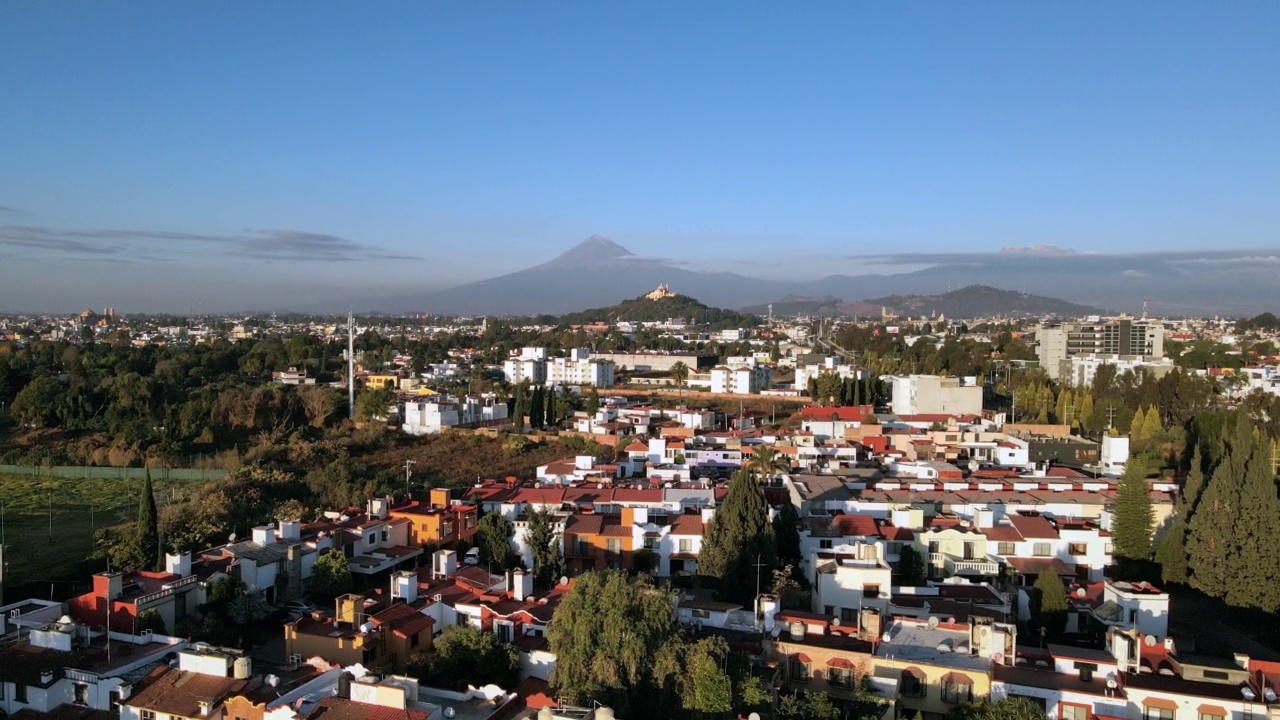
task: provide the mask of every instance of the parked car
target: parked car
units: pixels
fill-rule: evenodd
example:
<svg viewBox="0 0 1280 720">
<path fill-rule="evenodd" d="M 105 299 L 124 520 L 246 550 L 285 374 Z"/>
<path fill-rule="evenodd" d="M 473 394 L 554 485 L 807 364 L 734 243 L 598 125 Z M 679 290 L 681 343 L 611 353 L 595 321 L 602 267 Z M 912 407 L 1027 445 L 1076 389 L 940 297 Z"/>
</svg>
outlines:
<svg viewBox="0 0 1280 720">
<path fill-rule="evenodd" d="M 296 599 L 285 603 L 281 608 L 288 613 L 291 618 L 298 618 L 311 613 L 318 608 L 315 604 L 306 599 Z"/>
</svg>

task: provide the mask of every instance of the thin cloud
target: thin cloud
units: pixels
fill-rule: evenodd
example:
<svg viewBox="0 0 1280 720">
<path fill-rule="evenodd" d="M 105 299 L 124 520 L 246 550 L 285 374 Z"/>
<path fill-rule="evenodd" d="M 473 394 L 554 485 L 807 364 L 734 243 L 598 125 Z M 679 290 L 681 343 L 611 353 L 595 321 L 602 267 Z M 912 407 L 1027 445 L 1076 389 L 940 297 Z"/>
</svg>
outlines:
<svg viewBox="0 0 1280 720">
<path fill-rule="evenodd" d="M 0 225 L 0 246 L 47 252 L 65 256 L 129 256 L 133 259 L 165 260 L 164 251 L 182 245 L 207 245 L 230 257 L 262 261 L 313 262 L 355 262 L 363 260 L 386 260 L 417 261 L 419 257 L 394 253 L 335 235 L 288 229 L 253 230 L 237 235 L 218 235 L 168 231 L 117 229 L 59 230 L 38 226 Z"/>
<path fill-rule="evenodd" d="M 1125 277 L 1136 278 L 1144 277 L 1148 277 L 1150 273 L 1143 272 L 1138 270 L 1130 269 L 1125 271 L 1121 274 Z"/>
<path fill-rule="evenodd" d="M 1068 256 L 1077 254 L 1074 248 L 1064 248 L 1051 244 L 1039 244 L 1041 245 L 1004 247 L 999 252 L 1002 254 L 1033 255 L 1042 256 Z"/>
</svg>

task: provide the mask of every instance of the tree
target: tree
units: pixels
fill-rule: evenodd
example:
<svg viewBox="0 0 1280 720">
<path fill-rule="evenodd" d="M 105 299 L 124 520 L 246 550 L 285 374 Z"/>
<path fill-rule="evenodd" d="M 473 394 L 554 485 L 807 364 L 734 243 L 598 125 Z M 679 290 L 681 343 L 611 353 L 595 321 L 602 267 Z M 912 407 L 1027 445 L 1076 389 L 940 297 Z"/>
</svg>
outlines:
<svg viewBox="0 0 1280 720">
<path fill-rule="evenodd" d="M 335 597 L 349 592 L 352 586 L 352 577 L 347 559 L 341 551 L 331 550 L 317 558 L 313 566 L 310 584 L 311 591 L 322 597 Z"/>
<path fill-rule="evenodd" d="M 583 573 L 558 606 L 547 629 L 546 637 L 557 660 L 551 681 L 557 692 L 579 705 L 597 701 L 612 707 L 625 717 L 634 709 L 644 709 L 649 717 L 667 716 L 662 707 L 669 699 L 663 689 L 675 686 L 677 677 L 685 672 L 680 661 L 680 642 L 671 593 L 655 588 L 648 577 L 610 570 Z"/>
<path fill-rule="evenodd" d="M 839 403 L 842 387 L 841 377 L 837 373 L 828 370 L 820 373 L 817 379 L 816 388 L 817 395 L 816 398 L 820 404 L 827 405 L 835 405 Z"/>
<path fill-rule="evenodd" d="M 545 392 L 542 386 L 533 388 L 530 401 L 529 418 L 530 416 L 530 425 L 534 428 L 541 428 L 544 424 Z"/>
<path fill-rule="evenodd" d="M 513 689 L 519 680 L 520 664 L 518 651 L 513 645 L 500 642 L 495 634 L 482 631 L 471 626 L 455 625 L 446 628 L 440 637 L 433 642 L 434 658 L 427 668 L 426 677 L 419 678 L 439 687 L 456 690 L 465 690 L 468 685 L 477 687 L 494 684 L 505 689 Z"/>
<path fill-rule="evenodd" d="M 804 690 L 792 695 L 783 695 L 779 703 L 779 716 L 785 720 L 838 720 L 841 716 L 840 712 L 826 693 Z"/>
<path fill-rule="evenodd" d="M 646 548 L 642 548 L 632 552 L 631 563 L 631 570 L 636 573 L 650 574 L 658 568 L 659 564 L 659 557 L 654 551 Z"/>
<path fill-rule="evenodd" d="M 673 363 L 669 371 L 673 381 L 678 387 L 682 393 L 685 383 L 688 379 L 690 372 L 689 367 L 682 361 L 678 361 Z"/>
<path fill-rule="evenodd" d="M 168 631 L 163 618 L 156 608 L 149 608 L 144 610 L 137 615 L 135 626 L 135 631 L 138 633 L 149 630 L 158 635 L 167 635 Z"/>
<path fill-rule="evenodd" d="M 778 506 L 772 521 L 777 557 L 784 562 L 792 562 L 797 564 L 802 560 L 801 553 L 799 528 L 800 520 L 795 506 L 788 502 Z"/>
<path fill-rule="evenodd" d="M 729 713 L 733 708 L 733 692 L 730 678 L 724 669 L 729 650 L 727 643 L 722 637 L 714 636 L 701 639 L 697 642 L 682 648 L 682 664 L 686 671 L 679 676 L 682 704 L 685 709 L 700 713 L 710 714 Z"/>
<path fill-rule="evenodd" d="M 1153 517 L 1153 510 L 1146 477 L 1147 472 L 1146 465 L 1140 458 L 1130 458 L 1118 484 L 1113 519 L 1114 553 L 1115 557 L 1136 560 L 1148 560 L 1151 555 L 1151 536 Z"/>
<path fill-rule="evenodd" d="M 1045 713 L 1042 707 L 1029 698 L 1012 696 L 993 701 L 986 701 L 975 704 L 964 704 L 955 706 L 947 712 L 946 720 L 1045 720 Z"/>
<path fill-rule="evenodd" d="M 590 416 L 594 416 L 598 412 L 600 405 L 600 400 L 598 391 L 596 387 L 592 386 L 589 392 L 585 409 Z"/>
<path fill-rule="evenodd" d="M 51 427 L 57 423 L 56 410 L 59 398 L 65 390 L 56 377 L 45 375 L 36 378 L 27 384 L 16 394 L 10 408 L 13 417 L 20 425 L 38 427 Z"/>
<path fill-rule="evenodd" d="M 1148 439 L 1145 434 L 1146 422 L 1146 414 L 1142 407 L 1139 407 L 1133 417 L 1129 430 L 1129 439 L 1135 448 L 1144 447 Z"/>
<path fill-rule="evenodd" d="M 514 535 L 514 529 L 511 523 L 497 511 L 485 514 L 477 524 L 476 543 L 480 550 L 480 563 L 491 564 L 504 571 L 517 560 L 511 546 L 511 539 Z"/>
<path fill-rule="evenodd" d="M 1069 607 L 1062 579 L 1054 572 L 1048 570 L 1039 574 L 1033 587 L 1035 591 L 1037 602 L 1036 624 L 1044 628 L 1051 634 L 1055 635 L 1059 634 L 1065 629 Z"/>
<path fill-rule="evenodd" d="M 332 388 L 318 385 L 297 387 L 296 394 L 307 416 L 309 425 L 314 428 L 323 428 L 339 406 L 338 396 Z"/>
<path fill-rule="evenodd" d="M 781 453 L 768 445 L 762 445 L 755 448 L 747 465 L 750 472 L 762 481 L 772 479 L 775 475 L 789 473 L 791 469 L 789 460 Z"/>
<path fill-rule="evenodd" d="M 1156 553 L 1156 561 L 1160 564 L 1162 580 L 1167 583 L 1171 582 L 1185 584 L 1189 581 L 1190 573 L 1186 544 L 1189 525 L 1204 489 L 1205 481 L 1202 452 L 1198 443 L 1194 450 L 1188 475 L 1176 505 L 1176 517 L 1158 547 Z"/>
<path fill-rule="evenodd" d="M 899 552 L 896 583 L 902 586 L 918 587 L 924 585 L 926 576 L 926 569 L 923 555 L 912 545 L 904 544 Z"/>
<path fill-rule="evenodd" d="M 376 418 L 386 416 L 388 409 L 395 400 L 393 392 L 389 388 L 382 387 L 371 390 L 366 390 L 357 396 L 356 403 L 357 419 L 362 422 L 368 422 Z"/>
<path fill-rule="evenodd" d="M 565 565 L 561 547 L 561 537 L 555 532 L 555 517 L 547 508 L 529 512 L 525 539 L 531 550 L 536 586 L 545 589 L 551 588 L 565 572 Z"/>
<path fill-rule="evenodd" d="M 142 569 L 157 570 L 163 567 L 163 562 L 158 523 L 158 515 L 149 471 L 146 471 L 135 529 L 138 549 L 143 565 Z"/>
<path fill-rule="evenodd" d="M 760 573 L 775 565 L 775 537 L 768 516 L 768 507 L 760 487 L 747 472 L 739 471 L 731 479 L 725 499 L 707 525 L 698 568 L 700 574 L 719 579 L 719 595 L 726 601 L 747 604 L 752 603 L 761 578 Z"/>
</svg>

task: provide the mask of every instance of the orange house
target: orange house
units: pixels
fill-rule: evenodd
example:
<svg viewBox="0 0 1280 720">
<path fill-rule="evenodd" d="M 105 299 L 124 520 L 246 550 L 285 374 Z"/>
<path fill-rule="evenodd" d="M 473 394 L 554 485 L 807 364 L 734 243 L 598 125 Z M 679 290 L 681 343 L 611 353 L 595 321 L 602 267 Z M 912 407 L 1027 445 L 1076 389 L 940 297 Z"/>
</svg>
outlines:
<svg viewBox="0 0 1280 720">
<path fill-rule="evenodd" d="M 636 545 L 632 525 L 623 521 L 624 516 L 615 515 L 575 514 L 566 519 L 564 534 L 564 553 L 568 569 L 574 573 L 607 568 L 613 569 L 629 568 Z"/>
<path fill-rule="evenodd" d="M 409 520 L 409 544 L 416 546 L 434 545 L 443 549 L 456 549 L 461 542 L 471 543 L 476 533 L 478 520 L 478 510 L 475 504 L 452 504 L 450 490 L 442 488 L 430 489 L 428 504 L 415 501 L 390 509 L 390 518 Z"/>
</svg>

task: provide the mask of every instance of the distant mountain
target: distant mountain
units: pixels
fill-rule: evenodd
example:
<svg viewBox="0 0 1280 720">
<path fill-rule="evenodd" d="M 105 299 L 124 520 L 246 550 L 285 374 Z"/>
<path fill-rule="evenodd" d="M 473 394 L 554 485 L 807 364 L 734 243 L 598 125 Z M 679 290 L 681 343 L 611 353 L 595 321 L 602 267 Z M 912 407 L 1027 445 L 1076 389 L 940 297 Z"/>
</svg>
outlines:
<svg viewBox="0 0 1280 720">
<path fill-rule="evenodd" d="M 748 327 L 760 324 L 760 318 L 751 314 L 710 307 L 691 297 L 659 288 L 648 294 L 607 307 L 590 309 L 562 316 L 558 319 L 565 324 L 587 324 L 597 322 L 629 321 L 634 322 L 659 322 L 671 319 L 681 318 L 692 324 L 708 325 L 719 327 Z"/>
<path fill-rule="evenodd" d="M 790 295 L 771 303 L 742 307 L 743 312 L 750 313 L 764 317 L 772 312 L 775 317 L 813 316 L 834 317 L 863 317 L 879 314 L 882 307 L 863 302 L 847 302 L 832 295 L 826 295 L 818 297 L 810 297 L 795 295 Z"/>
<path fill-rule="evenodd" d="M 1071 318 L 1106 313 L 1102 309 L 1080 305 L 1054 298 L 1000 289 L 982 285 L 972 285 L 939 295 L 896 295 L 866 300 L 864 304 L 883 307 L 899 315 L 914 316 L 942 315 L 955 318 L 966 318 L 999 316 L 1010 317 L 1031 317 L 1058 316 Z"/>
<path fill-rule="evenodd" d="M 791 285 L 728 273 L 705 273 L 686 270 L 657 259 L 641 257 L 605 237 L 592 236 L 552 260 L 533 267 L 493 278 L 450 288 L 378 302 L 380 306 L 400 311 L 427 311 L 437 313 L 507 315 L 562 314 L 615 303 L 619 297 L 637 297 L 665 283 L 677 293 L 695 295 L 710 306 L 737 307 L 791 291 Z"/>
</svg>

